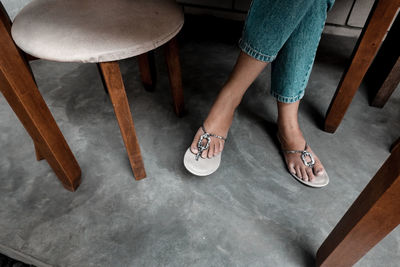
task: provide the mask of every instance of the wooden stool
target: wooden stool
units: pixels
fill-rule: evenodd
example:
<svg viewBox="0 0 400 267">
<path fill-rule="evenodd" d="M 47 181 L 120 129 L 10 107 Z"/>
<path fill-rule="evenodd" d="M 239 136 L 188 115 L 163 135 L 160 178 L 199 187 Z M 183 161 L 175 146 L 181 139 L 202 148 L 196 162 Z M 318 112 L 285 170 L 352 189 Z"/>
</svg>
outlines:
<svg viewBox="0 0 400 267">
<path fill-rule="evenodd" d="M 151 86 L 153 82 L 150 74 L 148 58 L 146 53 L 165 44 L 167 62 L 175 112 L 179 117 L 183 110 L 183 93 L 177 43 L 175 37 L 182 27 L 184 22 L 182 9 L 174 1 L 164 0 L 137 0 L 133 1 L 121 0 L 34 0 L 29 4 L 16 16 L 11 30 L 14 41 L 24 52 L 37 58 L 62 62 L 74 62 L 97 63 L 101 72 L 102 77 L 112 102 L 134 175 L 137 180 L 147 177 L 145 171 L 127 98 L 119 67 L 118 60 L 139 56 L 139 64 L 142 80 L 145 85 Z"/>
<path fill-rule="evenodd" d="M 331 133 L 335 132 L 342 120 L 352 100 L 360 85 L 378 50 L 400 6 L 400 0 L 376 0 L 362 33 L 354 49 L 352 59 L 350 64 L 344 73 L 328 109 L 325 121 L 324 130 Z M 382 89 L 377 93 L 377 97 L 372 104 L 376 106 L 382 106 L 399 82 L 400 78 L 400 64 L 398 51 L 398 46 L 389 44 L 383 45 L 385 51 L 377 57 L 378 62 L 384 60 L 386 67 L 379 66 L 377 67 L 383 70 L 376 78 L 381 82 Z M 390 32 L 388 38 L 398 42 L 398 26 L 394 27 L 393 38 Z M 388 58 L 395 59 L 388 62 Z M 398 19 L 396 23 L 400 23 Z"/>
</svg>

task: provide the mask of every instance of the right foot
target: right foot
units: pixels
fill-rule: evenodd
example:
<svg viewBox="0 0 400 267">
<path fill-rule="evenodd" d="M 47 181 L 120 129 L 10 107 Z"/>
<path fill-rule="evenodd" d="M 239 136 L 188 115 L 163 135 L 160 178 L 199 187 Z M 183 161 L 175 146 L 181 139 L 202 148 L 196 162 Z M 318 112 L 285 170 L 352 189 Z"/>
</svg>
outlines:
<svg viewBox="0 0 400 267">
<path fill-rule="evenodd" d="M 315 162 L 314 166 L 311 168 L 305 165 L 302 160 L 301 154 L 297 153 L 283 153 L 289 172 L 304 181 L 308 181 L 313 182 L 317 177 L 321 176 L 326 172 L 321 162 L 317 156 L 316 156 L 308 145 L 306 151 L 313 155 Z M 294 128 L 288 127 L 285 125 L 280 127 L 280 131 L 278 133 L 278 138 L 281 144 L 282 151 L 303 151 L 306 146 L 306 142 L 300 129 L 301 128 Z M 307 162 L 311 159 L 307 157 Z"/>
<path fill-rule="evenodd" d="M 232 99 L 232 96 L 228 95 L 222 91 L 221 92 L 211 109 L 209 114 L 204 123 L 204 127 L 207 132 L 213 134 L 226 138 L 230 127 L 232 123 L 235 109 L 237 105 L 232 103 L 238 102 Z M 202 158 L 211 158 L 218 155 L 223 150 L 225 141 L 221 139 L 211 136 L 211 140 L 210 145 L 208 149 L 203 151 L 201 155 Z M 197 155 L 198 151 L 197 145 L 201 135 L 205 134 L 204 133 L 201 126 L 196 133 L 191 146 L 191 152 Z M 202 141 L 206 143 L 206 140 Z"/>
</svg>

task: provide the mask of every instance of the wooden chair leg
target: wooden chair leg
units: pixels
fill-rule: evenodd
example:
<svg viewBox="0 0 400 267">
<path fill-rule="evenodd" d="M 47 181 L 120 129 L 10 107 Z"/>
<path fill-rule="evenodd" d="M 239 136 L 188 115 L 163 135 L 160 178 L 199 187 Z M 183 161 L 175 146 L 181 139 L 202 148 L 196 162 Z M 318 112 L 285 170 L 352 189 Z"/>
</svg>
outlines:
<svg viewBox="0 0 400 267">
<path fill-rule="evenodd" d="M 106 85 L 110 96 L 119 125 L 122 136 L 127 152 L 130 163 L 136 180 L 142 179 L 146 177 L 145 170 L 142 159 L 139 145 L 136 134 L 132 117 L 127 98 L 118 62 L 105 62 L 99 64 Z"/>
<path fill-rule="evenodd" d="M 174 109 L 177 116 L 179 117 L 183 116 L 184 110 L 184 102 L 182 82 L 181 69 L 179 58 L 178 42 L 177 42 L 176 38 L 172 38 L 165 46 L 165 52 L 168 69 L 169 75 L 170 85 L 172 93 L 174 105 Z"/>
<path fill-rule="evenodd" d="M 156 79 L 156 72 L 155 68 L 154 55 L 152 51 L 145 53 L 138 56 L 137 56 L 142 84 L 147 91 L 154 91 Z"/>
<path fill-rule="evenodd" d="M 377 52 L 392 21 L 396 14 L 400 0 L 376 0 L 375 4 L 371 12 L 365 27 L 353 52 L 351 63 L 344 73 L 328 109 L 325 122 L 325 131 L 334 133 L 342 120 L 353 98 L 361 83 L 364 76 Z"/>
<path fill-rule="evenodd" d="M 0 68 L 0 90 L 34 141 L 36 149 L 36 156 L 38 160 L 46 159 L 49 164 L 52 168 L 65 188 L 70 191 L 75 191 L 81 182 L 81 170 L 76 160 L 50 112 L 39 92 L 35 86 L 32 78 L 30 78 L 29 71 L 20 68 L 18 76 L 8 77 L 4 70 Z M 17 80 L 24 80 L 21 84 Z M 40 153 L 38 148 L 40 146 Z"/>
<path fill-rule="evenodd" d="M 400 147 L 397 147 L 383 165 L 346 213 L 327 238 L 317 252 L 317 266 L 352 266 L 365 254 L 397 226 L 400 222 Z"/>
<path fill-rule="evenodd" d="M 2 3 L 0 1 L 0 23 L 2 23 L 8 33 L 12 32 L 11 31 L 12 22 L 5 9 Z"/>
<path fill-rule="evenodd" d="M 5 14 L 0 14 L 0 83 L 0 90 L 33 140 L 35 144 L 40 150 L 40 158 L 45 158 L 60 180 L 65 188 L 71 191 L 75 191 L 79 185 L 81 180 L 81 170 L 76 160 L 57 125 L 51 113 L 37 88 L 29 67 L 27 63 L 12 40 L 10 32 L 10 28 L 5 21 Z M 4 10 L 0 8 L 0 13 Z"/>
<path fill-rule="evenodd" d="M 400 82 L 400 49 L 399 51 L 400 43 L 400 16 L 397 16 L 390 29 L 390 30 L 385 39 L 369 70 L 366 75 L 366 79 L 368 82 L 368 86 L 373 95 L 373 99 L 371 102 L 371 106 L 382 108 L 385 104 Z"/>
</svg>

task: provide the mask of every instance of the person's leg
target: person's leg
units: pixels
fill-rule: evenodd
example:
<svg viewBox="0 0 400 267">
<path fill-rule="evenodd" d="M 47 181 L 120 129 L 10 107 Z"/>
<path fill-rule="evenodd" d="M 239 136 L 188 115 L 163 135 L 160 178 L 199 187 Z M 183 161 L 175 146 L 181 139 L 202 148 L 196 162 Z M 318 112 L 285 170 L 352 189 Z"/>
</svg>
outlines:
<svg viewBox="0 0 400 267">
<path fill-rule="evenodd" d="M 235 109 L 239 104 L 244 94 L 247 89 L 263 69 L 267 63 L 275 59 L 279 51 L 311 7 L 313 1 L 307 0 L 282 0 L 278 1 L 270 0 L 253 0 L 246 20 L 241 40 L 239 42 L 239 46 L 242 51 L 239 56 L 236 64 L 228 81 L 223 87 L 212 107 L 204 123 L 204 126 L 207 132 L 226 137 L 230 126 L 232 122 Z M 211 138 L 210 148 L 202 152 L 202 157 L 211 157 L 216 155 L 222 151 L 224 143 L 221 139 L 215 138 Z M 203 132 L 201 128 L 197 131 L 191 146 L 192 153 L 197 154 L 197 143 Z"/>
<path fill-rule="evenodd" d="M 297 101 L 293 103 L 284 103 L 278 101 L 278 131 L 279 139 L 281 143 L 282 149 L 286 151 L 291 150 L 305 150 L 306 142 L 301 131 L 298 121 L 298 109 L 300 101 Z M 300 178 L 306 181 L 312 181 L 315 179 L 315 175 L 322 175 L 325 171 L 321 162 L 308 145 L 307 151 L 311 153 L 315 160 L 315 164 L 313 168 L 306 167 L 303 162 L 299 153 L 284 153 L 284 155 L 289 172 L 296 175 Z"/>
<path fill-rule="evenodd" d="M 229 129 L 231 125 L 236 107 L 240 104 L 242 98 L 247 89 L 267 64 L 266 62 L 259 61 L 242 52 L 241 52 L 234 68 L 228 80 L 221 90 L 210 111 L 204 123 L 204 127 L 209 133 L 213 133 L 221 136 L 226 137 Z M 205 151 L 203 151 L 202 156 L 204 158 L 208 156 L 210 158 L 216 155 L 222 151 L 224 144 L 223 140 L 216 138 L 212 138 L 209 149 Z M 194 138 L 191 148 L 192 153 L 197 154 L 198 151 L 197 144 L 199 137 L 204 133 L 200 127 Z"/>
<path fill-rule="evenodd" d="M 280 139 L 283 150 L 304 150 L 306 143 L 299 126 L 298 119 L 298 109 L 300 100 L 303 96 L 310 74 L 319 42 L 326 19 L 327 11 L 333 4 L 333 0 L 315 1 L 312 7 L 304 17 L 280 51 L 272 65 L 271 94 L 277 99 L 278 105 L 278 126 Z M 322 175 L 324 172 L 324 168 L 319 159 L 313 153 L 315 160 L 315 164 L 313 169 L 306 166 L 298 153 L 284 153 L 284 154 L 289 171 L 305 181 L 313 181 L 316 175 Z M 312 152 L 309 147 L 307 151 Z"/>
</svg>

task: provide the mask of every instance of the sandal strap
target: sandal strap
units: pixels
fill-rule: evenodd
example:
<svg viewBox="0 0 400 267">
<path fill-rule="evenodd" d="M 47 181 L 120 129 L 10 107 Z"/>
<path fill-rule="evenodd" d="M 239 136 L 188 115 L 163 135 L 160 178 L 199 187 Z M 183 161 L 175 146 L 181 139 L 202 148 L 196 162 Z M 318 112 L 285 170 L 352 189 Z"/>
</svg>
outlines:
<svg viewBox="0 0 400 267">
<path fill-rule="evenodd" d="M 307 152 L 306 150 L 308 149 L 308 145 L 307 142 L 306 142 L 304 150 L 281 150 L 284 152 L 289 154 L 294 153 L 300 153 Z"/>
<path fill-rule="evenodd" d="M 283 150 L 284 153 L 290 154 L 295 153 L 299 153 L 301 154 L 301 158 L 303 162 L 304 165 L 309 167 L 311 168 L 314 166 L 315 162 L 315 160 L 313 156 L 310 152 L 307 151 L 308 146 L 307 142 L 305 145 L 305 149 L 303 150 Z M 307 160 L 307 157 L 311 158 L 310 159 L 310 161 Z"/>
<path fill-rule="evenodd" d="M 210 136 L 218 138 L 222 140 L 226 141 L 226 139 L 228 138 L 224 137 L 210 133 L 208 133 L 205 129 L 204 125 L 202 125 L 201 128 L 203 130 L 204 134 L 206 134 Z"/>
</svg>

